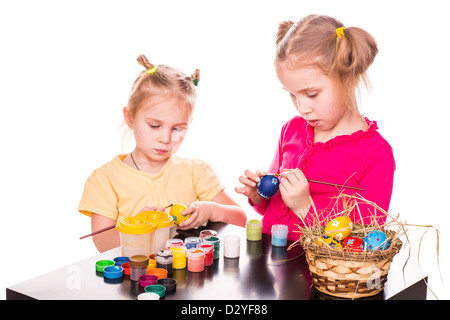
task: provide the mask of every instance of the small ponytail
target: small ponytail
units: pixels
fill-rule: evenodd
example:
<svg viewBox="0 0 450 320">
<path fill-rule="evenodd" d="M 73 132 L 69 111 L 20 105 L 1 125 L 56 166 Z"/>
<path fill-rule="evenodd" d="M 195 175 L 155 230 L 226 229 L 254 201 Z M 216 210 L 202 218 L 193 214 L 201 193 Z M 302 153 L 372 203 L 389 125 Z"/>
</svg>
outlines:
<svg viewBox="0 0 450 320">
<path fill-rule="evenodd" d="M 340 39 L 336 39 L 336 53 L 332 69 L 334 72 L 342 77 L 350 76 L 357 77 L 362 76 L 364 81 L 366 82 L 366 78 L 365 73 L 374 60 L 378 52 L 377 43 L 371 35 L 363 29 L 355 27 L 349 27 L 344 29 L 345 35 Z"/>
<path fill-rule="evenodd" d="M 149 62 L 145 55 L 142 54 L 138 56 L 137 61 L 137 62 L 147 70 L 151 70 L 155 66 Z"/>
</svg>

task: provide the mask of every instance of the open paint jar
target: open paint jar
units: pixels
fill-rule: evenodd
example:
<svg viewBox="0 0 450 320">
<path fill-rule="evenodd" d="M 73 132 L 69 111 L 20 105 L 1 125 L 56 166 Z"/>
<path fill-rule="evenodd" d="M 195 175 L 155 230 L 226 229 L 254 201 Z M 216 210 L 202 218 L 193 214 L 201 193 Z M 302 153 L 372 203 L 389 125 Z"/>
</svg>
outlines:
<svg viewBox="0 0 450 320">
<path fill-rule="evenodd" d="M 122 255 L 128 257 L 136 255 L 145 255 L 148 257 L 152 252 L 153 243 L 154 239 L 154 233 L 156 229 L 156 225 L 148 222 L 143 221 L 134 217 L 127 217 L 117 222 L 117 229 L 120 233 L 120 238 L 122 249 Z"/>
<path fill-rule="evenodd" d="M 205 254 L 203 250 L 199 248 L 192 248 L 187 251 L 188 267 L 188 271 L 193 272 L 202 272 L 204 269 L 204 262 Z"/>
<path fill-rule="evenodd" d="M 196 248 L 198 243 L 201 243 L 201 239 L 198 237 L 186 237 L 184 241 L 184 245 L 185 245 L 187 249 Z"/>
</svg>

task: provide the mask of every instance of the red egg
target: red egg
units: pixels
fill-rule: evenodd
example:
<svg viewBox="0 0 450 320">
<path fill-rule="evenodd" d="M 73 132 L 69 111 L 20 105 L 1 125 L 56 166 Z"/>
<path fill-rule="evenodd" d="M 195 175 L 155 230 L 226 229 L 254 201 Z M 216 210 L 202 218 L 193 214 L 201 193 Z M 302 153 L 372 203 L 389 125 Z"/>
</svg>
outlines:
<svg viewBox="0 0 450 320">
<path fill-rule="evenodd" d="M 353 236 L 348 236 L 343 242 L 344 249 L 348 251 L 355 252 L 362 252 L 364 247 L 364 245 L 362 240 L 358 238 Z"/>
</svg>

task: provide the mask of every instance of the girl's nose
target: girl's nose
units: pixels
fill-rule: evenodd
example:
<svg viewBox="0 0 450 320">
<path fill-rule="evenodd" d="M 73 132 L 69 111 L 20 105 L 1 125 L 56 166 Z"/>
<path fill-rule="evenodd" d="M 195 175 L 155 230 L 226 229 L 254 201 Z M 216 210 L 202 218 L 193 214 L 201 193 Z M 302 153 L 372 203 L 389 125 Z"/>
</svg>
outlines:
<svg viewBox="0 0 450 320">
<path fill-rule="evenodd" d="M 168 131 L 163 131 L 165 132 L 162 132 L 158 139 L 158 140 L 160 143 L 164 143 L 166 144 L 171 142 L 171 135 L 172 133 Z"/>
<path fill-rule="evenodd" d="M 305 99 L 301 99 L 297 97 L 296 100 L 296 106 L 298 111 L 302 116 L 306 115 L 312 111 L 312 109 L 309 104 L 309 102 Z"/>
</svg>

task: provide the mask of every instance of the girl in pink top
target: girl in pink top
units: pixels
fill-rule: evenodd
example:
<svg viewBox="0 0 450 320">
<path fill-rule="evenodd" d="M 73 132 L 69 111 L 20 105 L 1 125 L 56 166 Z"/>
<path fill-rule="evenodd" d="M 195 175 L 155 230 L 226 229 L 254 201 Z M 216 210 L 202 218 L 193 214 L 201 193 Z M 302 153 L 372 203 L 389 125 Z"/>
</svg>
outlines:
<svg viewBox="0 0 450 320">
<path fill-rule="evenodd" d="M 286 224 L 289 230 L 288 239 L 297 240 L 299 236 L 297 225 L 303 225 L 300 215 L 307 225 L 312 222 L 315 215 L 310 201 L 311 197 L 318 212 L 325 214 L 336 202 L 335 197 L 342 192 L 349 195 L 357 192 L 363 197 L 387 211 L 389 207 L 392 192 L 395 163 L 392 149 L 388 143 L 378 132 L 377 123 L 362 116 L 357 109 L 355 90 L 361 79 L 367 86 L 366 70 L 372 63 L 378 51 L 376 43 L 370 34 L 360 28 L 350 27 L 345 29 L 341 22 L 328 16 L 310 15 L 297 22 L 287 21 L 280 23 L 277 35 L 277 48 L 275 65 L 278 78 L 284 88 L 290 95 L 293 103 L 300 115 L 290 120 L 283 126 L 274 158 L 269 168 L 269 173 L 280 173 L 280 185 L 279 192 L 269 199 L 264 199 L 257 194 L 257 182 L 268 172 L 262 171 L 253 172 L 246 170 L 239 180 L 244 186 L 235 188 L 236 192 L 246 195 L 254 209 L 263 216 L 263 232 L 270 234 L 272 224 Z M 359 205 L 361 213 L 351 217 L 354 222 L 369 223 L 374 210 L 371 205 Z M 364 191 L 314 183 L 309 183 L 308 179 L 317 180 L 364 189 Z M 381 217 L 377 220 L 381 223 L 385 220 Z"/>
</svg>

